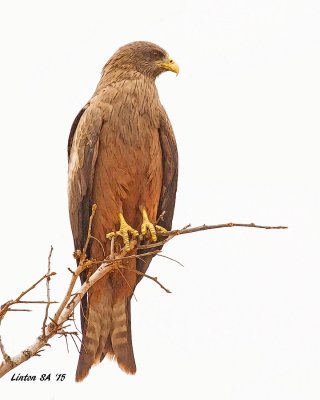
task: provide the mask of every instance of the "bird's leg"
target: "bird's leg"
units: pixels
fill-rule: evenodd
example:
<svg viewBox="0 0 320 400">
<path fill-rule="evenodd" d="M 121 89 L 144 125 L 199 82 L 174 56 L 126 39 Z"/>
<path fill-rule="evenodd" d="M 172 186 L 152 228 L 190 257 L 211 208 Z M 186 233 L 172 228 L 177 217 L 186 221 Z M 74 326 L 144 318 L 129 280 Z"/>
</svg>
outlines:
<svg viewBox="0 0 320 400">
<path fill-rule="evenodd" d="M 150 222 L 146 209 L 147 208 L 142 208 L 142 213 L 143 221 L 141 227 L 141 232 L 143 236 L 147 236 L 147 231 L 149 231 L 151 236 L 151 240 L 154 242 L 157 241 L 157 236 L 156 232 L 162 233 L 166 233 L 167 231 L 166 229 L 158 225 L 155 225 Z"/>
<path fill-rule="evenodd" d="M 106 233 L 106 238 L 111 240 L 114 237 L 122 236 L 123 242 L 125 246 L 125 249 L 128 253 L 130 250 L 130 242 L 129 233 L 134 238 L 138 236 L 140 236 L 139 235 L 138 231 L 133 228 L 126 222 L 122 213 L 119 213 L 119 216 L 120 226 L 119 230 L 115 232 L 111 232 L 107 234 Z"/>
</svg>

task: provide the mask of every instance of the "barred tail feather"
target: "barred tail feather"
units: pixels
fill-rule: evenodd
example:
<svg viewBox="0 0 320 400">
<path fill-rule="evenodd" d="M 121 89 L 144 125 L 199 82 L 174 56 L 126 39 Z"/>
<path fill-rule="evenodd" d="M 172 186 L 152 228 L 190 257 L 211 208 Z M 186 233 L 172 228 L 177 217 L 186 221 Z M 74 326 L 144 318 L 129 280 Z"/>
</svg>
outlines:
<svg viewBox="0 0 320 400">
<path fill-rule="evenodd" d="M 113 352 L 119 366 L 123 371 L 129 374 L 135 374 L 136 370 L 136 366 L 134 356 L 132 344 L 131 327 L 131 317 L 130 298 L 124 297 L 126 298 L 119 299 L 118 302 L 113 305 L 112 314 L 111 341 Z"/>
<path fill-rule="evenodd" d="M 92 365 L 99 363 L 106 343 L 110 334 L 112 311 L 112 290 L 107 280 L 102 280 L 97 282 L 89 293 L 89 301 L 86 318 L 86 329 L 83 337 L 76 374 L 76 381 L 80 382 L 87 376 Z"/>
</svg>

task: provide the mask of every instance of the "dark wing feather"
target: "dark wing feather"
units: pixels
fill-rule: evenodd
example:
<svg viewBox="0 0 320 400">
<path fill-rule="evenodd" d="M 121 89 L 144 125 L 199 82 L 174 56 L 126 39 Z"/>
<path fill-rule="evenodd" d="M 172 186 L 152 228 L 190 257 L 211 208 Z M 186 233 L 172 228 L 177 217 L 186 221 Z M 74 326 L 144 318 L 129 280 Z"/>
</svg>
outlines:
<svg viewBox="0 0 320 400">
<path fill-rule="evenodd" d="M 168 230 L 171 230 L 176 197 L 177 184 L 178 178 L 178 154 L 176 141 L 171 124 L 167 115 L 163 109 L 163 111 L 159 133 L 159 134 L 162 151 L 163 173 L 163 182 L 159 205 L 157 219 L 165 210 L 163 220 L 160 224 Z"/>
<path fill-rule="evenodd" d="M 69 136 L 68 141 L 68 145 L 67 149 L 68 153 L 68 162 L 70 158 L 70 154 L 74 136 L 75 133 L 79 122 L 81 117 L 87 108 L 89 104 L 86 104 L 79 112 L 75 118 L 73 122 L 71 127 Z"/>
<path fill-rule="evenodd" d="M 92 206 L 91 201 L 95 167 L 99 146 L 99 136 L 101 131 L 103 120 L 100 108 L 91 106 L 88 103 L 78 114 L 71 128 L 68 144 L 69 175 L 68 184 L 69 206 L 69 213 L 75 248 L 82 251 L 87 237 L 89 220 Z M 83 325 L 87 307 L 87 296 L 82 297 L 82 304 L 81 321 Z M 82 284 L 86 279 L 86 274 L 82 273 L 80 277 Z"/>
<path fill-rule="evenodd" d="M 162 152 L 163 176 L 163 180 L 162 187 L 158 209 L 157 218 L 164 212 L 163 220 L 158 223 L 168 230 L 171 230 L 176 197 L 178 174 L 178 153 L 175 138 L 171 124 L 167 115 L 164 109 L 162 109 L 161 119 L 159 131 L 159 135 Z M 144 274 L 148 268 L 153 256 L 148 257 L 143 257 L 143 259 L 137 259 L 137 269 Z M 142 254 L 151 250 L 140 250 L 137 254 Z M 142 276 L 137 275 L 137 284 L 142 278 Z M 162 249 L 161 245 L 156 249 Z"/>
</svg>

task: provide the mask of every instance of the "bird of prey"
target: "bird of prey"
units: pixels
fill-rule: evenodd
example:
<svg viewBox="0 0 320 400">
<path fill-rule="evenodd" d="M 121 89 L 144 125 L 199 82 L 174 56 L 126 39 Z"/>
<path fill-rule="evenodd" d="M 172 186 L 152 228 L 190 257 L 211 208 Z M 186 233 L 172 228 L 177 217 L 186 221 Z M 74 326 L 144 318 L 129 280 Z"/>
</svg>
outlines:
<svg viewBox="0 0 320 400">
<path fill-rule="evenodd" d="M 179 72 L 179 67 L 164 49 L 152 43 L 140 41 L 127 44 L 116 51 L 103 68 L 102 76 L 92 97 L 77 115 L 72 125 L 68 143 L 68 189 L 70 221 L 76 250 L 82 250 L 86 241 L 90 216 L 93 204 L 97 205 L 91 231 L 92 239 L 87 250 L 88 259 L 103 260 L 110 252 L 110 241 L 111 237 L 131 254 L 141 254 L 144 250 L 130 249 L 129 241 L 141 232 L 146 243 L 157 240 L 163 229 L 171 230 L 177 186 L 178 160 L 176 143 L 171 124 L 158 96 L 155 80 L 164 71 Z M 153 257 L 144 257 L 144 261 L 138 258 L 130 258 L 122 261 L 119 269 L 97 281 L 82 300 L 81 321 L 83 337 L 76 374 L 76 381 L 82 381 L 88 374 L 91 366 L 102 361 L 105 356 L 115 359 L 121 369 L 130 374 L 134 374 L 136 370 L 131 336 L 130 301 L 134 290 L 142 275 L 135 272 L 145 273 Z M 156 221 L 164 211 L 162 227 L 156 225 Z M 88 272 L 84 271 L 80 281 L 85 282 Z M 92 266 L 90 273 L 95 271 Z"/>
</svg>

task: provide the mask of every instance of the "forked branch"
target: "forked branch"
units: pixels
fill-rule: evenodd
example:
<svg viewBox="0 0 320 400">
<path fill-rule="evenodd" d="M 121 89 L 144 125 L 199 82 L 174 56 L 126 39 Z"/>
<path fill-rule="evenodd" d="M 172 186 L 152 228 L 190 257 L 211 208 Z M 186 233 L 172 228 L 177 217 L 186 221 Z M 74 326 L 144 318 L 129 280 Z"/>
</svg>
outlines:
<svg viewBox="0 0 320 400">
<path fill-rule="evenodd" d="M 15 300 L 8 301 L 0 307 L 0 323 L 8 311 L 17 311 L 10 306 L 17 304 L 34 303 L 46 304 L 44 319 L 42 325 L 42 333 L 33 343 L 14 357 L 10 357 L 6 352 L 0 335 L 0 352 L 3 357 L 3 361 L 0 365 L 0 378 L 4 375 L 33 356 L 38 356 L 40 352 L 47 345 L 49 340 L 57 334 L 62 334 L 65 338 L 69 333 L 73 339 L 73 332 L 66 332 L 64 324 L 73 317 L 75 307 L 78 305 L 82 298 L 93 285 L 104 276 L 112 271 L 116 270 L 127 269 L 118 261 L 134 258 L 142 259 L 144 257 L 157 255 L 160 251 L 157 247 L 162 246 L 170 240 L 179 235 L 214 229 L 237 227 L 243 227 L 265 229 L 285 229 L 288 227 L 282 226 L 267 226 L 251 224 L 235 223 L 230 223 L 215 225 L 203 225 L 198 227 L 190 228 L 189 226 L 179 230 L 173 230 L 162 234 L 164 239 L 156 243 L 140 244 L 143 238 L 141 237 L 131 240 L 130 245 L 130 249 L 150 249 L 150 251 L 137 255 L 127 254 L 124 248 L 117 254 L 114 250 L 114 241 L 111 247 L 111 254 L 100 261 L 92 260 L 88 259 L 86 253 L 90 240 L 95 239 L 91 235 L 91 228 L 96 209 L 96 204 L 92 209 L 92 213 L 90 218 L 87 239 L 84 248 L 75 252 L 75 256 L 78 260 L 78 266 L 74 272 L 68 268 L 72 275 L 65 295 L 53 317 L 49 318 L 49 307 L 52 302 L 50 296 L 50 278 L 56 273 L 51 271 L 51 263 L 52 247 L 48 259 L 48 269 L 47 273 L 31 286 L 20 294 Z M 46 280 L 47 286 L 47 297 L 46 301 L 23 301 L 22 298 L 44 280 Z M 79 290 L 74 291 L 75 283 L 82 272 L 91 267 L 96 268 Z M 154 277 L 135 270 L 136 274 L 141 275 L 155 282 L 164 290 L 168 293 L 172 293 L 160 283 L 157 277 Z M 47 323 L 49 319 L 51 323 Z"/>
</svg>

